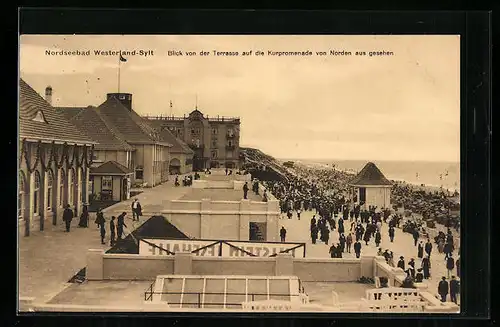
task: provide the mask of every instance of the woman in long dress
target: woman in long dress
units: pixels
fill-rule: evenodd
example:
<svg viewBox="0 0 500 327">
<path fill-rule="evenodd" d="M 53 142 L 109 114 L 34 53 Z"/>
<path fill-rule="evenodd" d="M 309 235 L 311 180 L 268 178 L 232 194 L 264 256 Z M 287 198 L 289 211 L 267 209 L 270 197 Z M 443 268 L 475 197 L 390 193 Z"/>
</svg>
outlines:
<svg viewBox="0 0 500 327">
<path fill-rule="evenodd" d="M 88 223 L 89 217 L 88 209 L 87 205 L 83 205 L 83 210 L 81 216 L 80 214 L 80 218 L 78 226 L 81 227 L 87 228 L 88 227 Z"/>
</svg>

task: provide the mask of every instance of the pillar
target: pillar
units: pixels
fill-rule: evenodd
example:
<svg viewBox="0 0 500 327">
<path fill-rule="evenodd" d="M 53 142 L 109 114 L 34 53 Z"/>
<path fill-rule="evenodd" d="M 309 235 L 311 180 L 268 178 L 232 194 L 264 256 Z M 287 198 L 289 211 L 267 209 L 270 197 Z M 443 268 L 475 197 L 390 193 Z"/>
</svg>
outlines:
<svg viewBox="0 0 500 327">
<path fill-rule="evenodd" d="M 47 172 L 43 169 L 41 169 L 40 174 L 40 203 L 38 204 L 39 210 L 39 227 L 40 231 L 44 231 L 44 223 L 46 215 L 47 209 L 47 202 L 48 196 L 47 192 L 48 184 Z"/>
<path fill-rule="evenodd" d="M 293 258 L 292 254 L 288 253 L 280 253 L 276 255 L 275 270 L 275 275 L 278 276 L 294 276 Z"/>
<path fill-rule="evenodd" d="M 87 253 L 86 280 L 103 280 L 104 276 L 103 263 L 103 258 L 105 251 L 100 249 L 89 249 Z"/>
<path fill-rule="evenodd" d="M 240 229 L 239 236 L 239 240 L 242 241 L 246 241 L 250 240 L 249 237 L 249 231 L 250 225 L 249 227 L 250 217 L 249 213 L 250 209 L 250 200 L 246 199 L 247 200 L 243 199 L 240 201 L 239 224 Z"/>
<path fill-rule="evenodd" d="M 82 185 L 81 196 L 80 198 L 82 202 L 82 204 L 87 204 L 88 202 L 89 197 L 88 194 L 89 174 L 89 170 L 87 167 L 83 167 Z"/>
<path fill-rule="evenodd" d="M 54 165 L 55 169 L 53 169 L 53 194 L 51 206 L 52 215 L 53 215 L 52 219 L 52 223 L 54 226 L 57 225 L 57 215 L 59 204 L 59 197 L 61 196 L 60 191 L 60 173 L 56 165 Z"/>
<path fill-rule="evenodd" d="M 266 232 L 266 241 L 277 241 L 279 231 L 278 220 L 280 210 L 279 205 L 279 201 L 275 200 L 269 200 L 267 203 L 266 224 L 267 225 Z"/>
<path fill-rule="evenodd" d="M 76 217 L 80 214 L 82 202 L 81 193 L 82 195 L 82 171 L 79 167 L 75 167 L 76 175 L 75 196 L 74 202 L 75 204 L 75 215 Z"/>
<path fill-rule="evenodd" d="M 179 252 L 174 254 L 174 274 L 179 275 L 191 275 L 192 273 L 192 264 L 193 254 L 191 253 L 187 253 Z"/>
<path fill-rule="evenodd" d="M 210 229 L 211 221 L 210 216 L 211 212 L 211 200 L 209 199 L 202 199 L 201 201 L 200 216 L 200 238 L 203 239 L 210 239 Z"/>
<path fill-rule="evenodd" d="M 26 170 L 25 174 L 26 178 L 25 190 L 24 213 L 25 236 L 29 236 L 31 230 L 30 226 L 33 219 L 33 201 L 34 201 L 33 197 L 32 192 L 34 185 L 33 177 L 33 173 L 29 174 Z"/>
</svg>

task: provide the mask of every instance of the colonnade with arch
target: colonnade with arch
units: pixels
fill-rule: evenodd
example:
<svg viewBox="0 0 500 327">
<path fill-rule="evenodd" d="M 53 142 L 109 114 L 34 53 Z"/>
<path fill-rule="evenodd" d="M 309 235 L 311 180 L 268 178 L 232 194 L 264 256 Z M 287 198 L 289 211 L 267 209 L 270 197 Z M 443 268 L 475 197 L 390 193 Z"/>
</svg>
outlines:
<svg viewBox="0 0 500 327">
<path fill-rule="evenodd" d="M 24 226 L 24 235 L 29 236 L 32 231 L 38 230 L 43 231 L 47 224 L 57 225 L 62 219 L 62 212 L 68 204 L 77 217 L 81 213 L 82 205 L 88 203 L 90 166 L 92 162 L 92 148 L 84 145 L 75 144 L 71 145 L 66 143 L 62 144 L 23 141 L 21 145 L 21 153 L 19 162 L 18 185 L 18 217 L 20 226 Z"/>
</svg>

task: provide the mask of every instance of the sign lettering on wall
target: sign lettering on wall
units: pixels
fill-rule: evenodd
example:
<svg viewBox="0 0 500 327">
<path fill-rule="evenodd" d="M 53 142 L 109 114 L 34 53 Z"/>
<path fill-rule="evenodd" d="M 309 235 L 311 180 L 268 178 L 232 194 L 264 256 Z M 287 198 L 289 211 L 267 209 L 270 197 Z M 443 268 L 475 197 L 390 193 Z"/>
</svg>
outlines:
<svg viewBox="0 0 500 327">
<path fill-rule="evenodd" d="M 151 239 L 141 239 L 139 245 L 139 255 L 171 255 L 178 252 L 191 252 L 196 256 L 203 256 L 216 257 L 221 253 L 221 257 L 248 257 L 252 256 L 263 257 L 268 257 L 283 252 L 291 253 L 293 257 L 304 257 L 304 243 L 268 243 L 246 242 L 233 241 L 177 240 Z"/>
</svg>

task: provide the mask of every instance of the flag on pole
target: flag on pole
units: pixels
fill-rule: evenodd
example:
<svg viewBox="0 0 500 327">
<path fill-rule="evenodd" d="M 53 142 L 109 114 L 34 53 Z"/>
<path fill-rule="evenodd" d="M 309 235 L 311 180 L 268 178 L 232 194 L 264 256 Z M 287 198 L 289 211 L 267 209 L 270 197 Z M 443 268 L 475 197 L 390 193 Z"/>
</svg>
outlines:
<svg viewBox="0 0 500 327">
<path fill-rule="evenodd" d="M 121 62 L 127 62 L 127 59 L 122 56 L 121 53 L 120 54 L 119 58 Z"/>
</svg>

